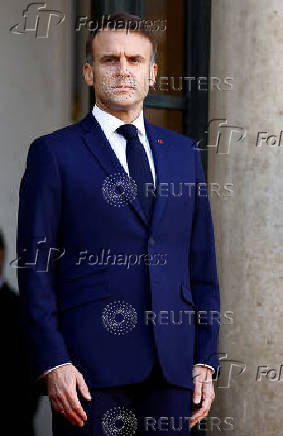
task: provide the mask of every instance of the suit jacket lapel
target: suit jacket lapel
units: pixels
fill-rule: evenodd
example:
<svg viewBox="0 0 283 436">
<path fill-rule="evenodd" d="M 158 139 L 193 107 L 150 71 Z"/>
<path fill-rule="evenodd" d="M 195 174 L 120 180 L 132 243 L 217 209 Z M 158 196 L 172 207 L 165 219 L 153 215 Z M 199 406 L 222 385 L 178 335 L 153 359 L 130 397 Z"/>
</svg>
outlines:
<svg viewBox="0 0 283 436">
<path fill-rule="evenodd" d="M 156 184 L 155 199 L 153 208 L 152 225 L 152 233 L 156 234 L 160 222 L 162 217 L 165 210 L 165 206 L 167 205 L 168 195 L 160 195 L 159 188 L 161 183 L 168 183 L 168 179 L 170 174 L 170 170 L 169 166 L 170 160 L 168 156 L 168 145 L 165 137 L 154 125 L 150 124 L 146 118 L 144 120 L 147 135 L 152 152 L 154 160 L 154 164 L 156 173 Z"/>
<path fill-rule="evenodd" d="M 122 173 L 126 178 L 128 176 L 107 139 L 95 117 L 92 114 L 91 110 L 84 119 L 79 123 L 83 129 L 83 138 L 84 142 L 91 152 L 99 162 L 108 177 L 117 173 Z M 132 200 L 128 201 L 129 206 L 136 212 L 146 226 L 149 225 L 147 218 L 142 209 L 137 197 Z"/>
<path fill-rule="evenodd" d="M 152 228 L 152 232 L 156 232 L 160 221 L 165 210 L 168 198 L 168 195 L 160 195 L 158 188 L 161 183 L 168 183 L 168 179 L 170 172 L 169 164 L 170 160 L 167 156 L 168 152 L 168 145 L 165 136 L 160 134 L 159 130 L 144 118 L 145 128 L 153 156 L 156 175 L 156 195 L 153 203 Z M 83 136 L 84 142 L 91 152 L 99 162 L 107 175 L 108 176 L 119 172 L 126 176 L 127 174 L 120 162 L 97 121 L 90 111 L 80 124 L 84 131 Z M 137 197 L 127 203 L 134 210 L 147 227 L 149 224 L 148 220 L 142 209 Z"/>
</svg>

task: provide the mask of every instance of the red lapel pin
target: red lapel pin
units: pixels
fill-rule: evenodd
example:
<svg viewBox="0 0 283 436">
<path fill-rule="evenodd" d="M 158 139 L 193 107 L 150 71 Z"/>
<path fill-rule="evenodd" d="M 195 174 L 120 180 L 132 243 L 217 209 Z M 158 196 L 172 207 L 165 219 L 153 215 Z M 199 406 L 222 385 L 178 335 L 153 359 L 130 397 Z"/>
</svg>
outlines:
<svg viewBox="0 0 283 436">
<path fill-rule="evenodd" d="M 164 143 L 163 142 L 163 140 L 161 139 L 157 139 L 157 142 L 160 144 Z"/>
</svg>

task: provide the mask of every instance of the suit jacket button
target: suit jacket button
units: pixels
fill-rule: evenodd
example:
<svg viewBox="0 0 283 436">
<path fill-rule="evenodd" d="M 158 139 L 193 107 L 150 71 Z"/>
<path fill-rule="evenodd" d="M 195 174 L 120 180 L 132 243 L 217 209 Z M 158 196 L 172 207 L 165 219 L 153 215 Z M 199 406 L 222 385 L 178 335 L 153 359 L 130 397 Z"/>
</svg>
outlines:
<svg viewBox="0 0 283 436">
<path fill-rule="evenodd" d="M 151 236 L 149 239 L 149 243 L 150 245 L 154 245 L 155 243 L 155 241 L 153 237 Z"/>
</svg>

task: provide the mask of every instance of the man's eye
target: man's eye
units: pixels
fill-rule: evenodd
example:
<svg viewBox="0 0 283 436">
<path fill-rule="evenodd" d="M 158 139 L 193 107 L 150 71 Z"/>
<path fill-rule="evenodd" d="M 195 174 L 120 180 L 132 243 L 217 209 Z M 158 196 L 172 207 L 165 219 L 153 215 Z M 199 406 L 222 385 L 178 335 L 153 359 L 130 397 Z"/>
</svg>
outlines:
<svg viewBox="0 0 283 436">
<path fill-rule="evenodd" d="M 137 63 L 140 61 L 138 59 L 133 57 L 134 58 L 130 58 L 130 62 Z"/>
<path fill-rule="evenodd" d="M 115 59 L 113 58 L 107 58 L 106 57 L 105 62 L 110 63 L 116 62 L 115 61 Z"/>
</svg>

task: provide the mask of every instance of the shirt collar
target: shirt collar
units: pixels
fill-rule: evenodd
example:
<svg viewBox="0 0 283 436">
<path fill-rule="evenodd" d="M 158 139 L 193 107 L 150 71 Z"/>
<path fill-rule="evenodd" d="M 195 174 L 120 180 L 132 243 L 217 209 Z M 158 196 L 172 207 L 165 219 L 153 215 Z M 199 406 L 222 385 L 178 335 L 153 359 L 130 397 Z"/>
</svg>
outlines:
<svg viewBox="0 0 283 436">
<path fill-rule="evenodd" d="M 93 115 L 99 123 L 105 134 L 108 139 L 121 125 L 126 124 L 121 120 L 114 116 L 101 109 L 95 104 L 92 111 Z M 131 124 L 134 124 L 138 130 L 139 133 L 143 136 L 145 136 L 145 128 L 144 123 L 143 108 L 139 115 Z"/>
</svg>

